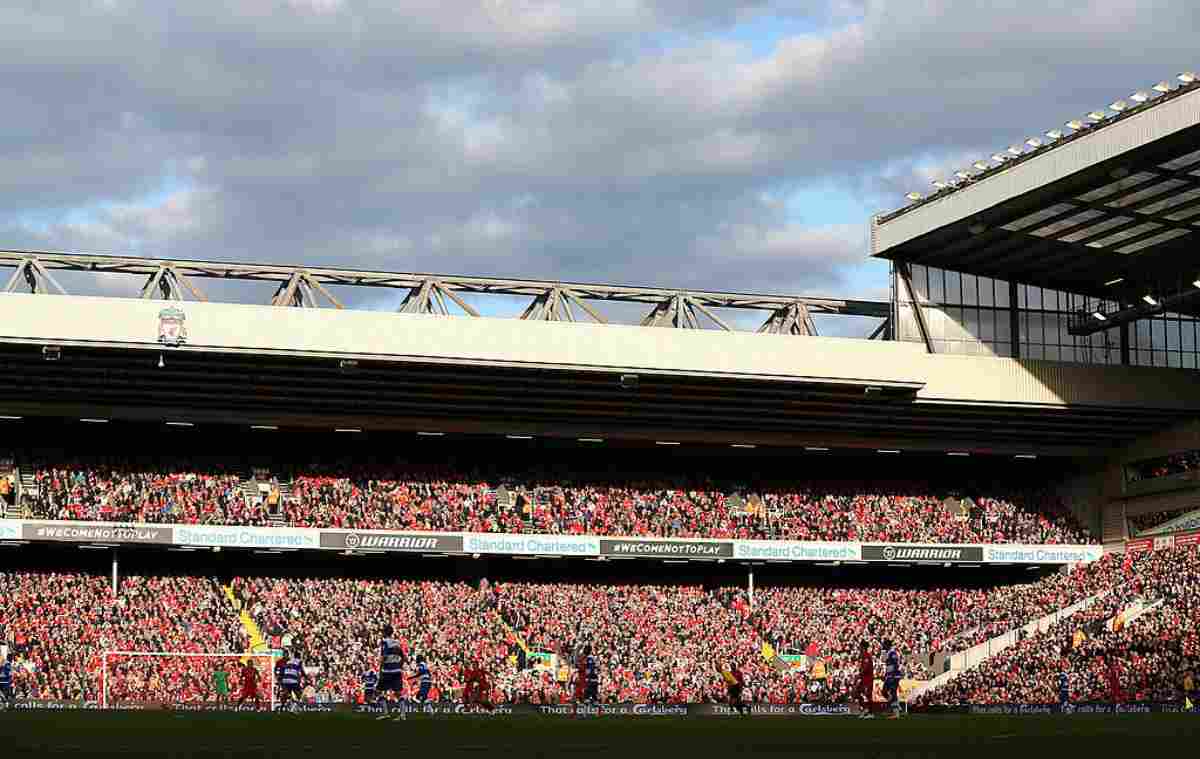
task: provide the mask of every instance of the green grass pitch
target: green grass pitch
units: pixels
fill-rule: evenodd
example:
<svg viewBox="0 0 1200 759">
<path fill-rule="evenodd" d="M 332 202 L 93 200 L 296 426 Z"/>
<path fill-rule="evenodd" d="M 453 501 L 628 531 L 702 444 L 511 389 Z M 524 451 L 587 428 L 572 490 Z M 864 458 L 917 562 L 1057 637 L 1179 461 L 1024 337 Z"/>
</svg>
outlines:
<svg viewBox="0 0 1200 759">
<path fill-rule="evenodd" d="M 172 757 L 288 757 L 428 757 L 600 757 L 683 759 L 714 756 L 895 757 L 955 757 L 965 759 L 999 755 L 1012 759 L 1120 756 L 1144 759 L 1155 756 L 1194 756 L 1200 717 L 1185 714 L 1037 716 L 908 716 L 900 720 L 864 721 L 843 717 L 685 719 L 657 717 L 609 717 L 578 719 L 526 716 L 502 719 L 414 716 L 403 722 L 377 721 L 369 716 L 344 713 L 291 715 L 148 712 L 24 712 L 0 713 L 0 757 L 65 756 Z"/>
</svg>

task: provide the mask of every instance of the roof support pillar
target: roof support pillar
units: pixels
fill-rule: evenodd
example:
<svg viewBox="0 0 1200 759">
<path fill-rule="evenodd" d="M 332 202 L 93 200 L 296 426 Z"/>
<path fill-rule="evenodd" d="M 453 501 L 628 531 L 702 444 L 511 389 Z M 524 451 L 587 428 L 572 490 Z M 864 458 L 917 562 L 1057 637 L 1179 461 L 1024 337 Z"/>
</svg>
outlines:
<svg viewBox="0 0 1200 759">
<path fill-rule="evenodd" d="M 27 257 L 18 262 L 15 270 L 5 285 L 4 292 L 15 293 L 22 279 L 24 280 L 32 294 L 42 293 L 53 294 L 53 290 L 57 290 L 58 294 L 67 295 L 67 291 L 60 285 L 36 257 Z"/>
<path fill-rule="evenodd" d="M 1011 356 L 1014 358 L 1020 358 L 1020 324 L 1018 302 L 1018 284 L 1014 281 L 1009 281 L 1009 314 L 1011 346 Z"/>
<path fill-rule="evenodd" d="M 1119 337 L 1120 359 L 1121 366 L 1129 366 L 1131 362 L 1130 351 L 1130 322 L 1125 322 L 1120 325 Z"/>
<path fill-rule="evenodd" d="M 906 262 L 901 262 L 896 265 L 906 289 L 919 331 L 928 353 L 932 354 L 936 352 L 934 348 L 924 315 L 923 309 L 916 295 L 911 279 L 911 266 Z"/>
</svg>

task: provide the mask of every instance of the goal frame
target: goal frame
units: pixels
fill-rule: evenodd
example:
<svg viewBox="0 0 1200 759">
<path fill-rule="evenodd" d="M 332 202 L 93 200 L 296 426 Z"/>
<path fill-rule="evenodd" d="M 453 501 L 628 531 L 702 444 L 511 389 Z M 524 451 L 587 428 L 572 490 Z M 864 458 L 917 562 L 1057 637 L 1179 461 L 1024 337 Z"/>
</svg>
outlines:
<svg viewBox="0 0 1200 759">
<path fill-rule="evenodd" d="M 268 661 L 269 701 L 269 712 L 275 712 L 277 705 L 274 661 L 277 657 L 272 653 L 229 653 L 162 651 L 139 651 L 107 650 L 102 653 L 101 680 L 101 697 L 100 708 L 105 710 L 109 708 L 108 693 L 109 656 L 179 658 L 222 658 L 239 660 L 244 659 L 264 659 Z"/>
</svg>

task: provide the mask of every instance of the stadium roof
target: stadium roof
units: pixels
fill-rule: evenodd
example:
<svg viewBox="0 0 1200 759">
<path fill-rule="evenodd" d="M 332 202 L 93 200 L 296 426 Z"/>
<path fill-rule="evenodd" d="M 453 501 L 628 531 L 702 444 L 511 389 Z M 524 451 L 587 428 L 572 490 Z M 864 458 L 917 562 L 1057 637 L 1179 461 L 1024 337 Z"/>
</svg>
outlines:
<svg viewBox="0 0 1200 759">
<path fill-rule="evenodd" d="M 210 303 L 169 303 L 126 298 L 0 294 L 0 416 L 47 416 L 378 430 L 489 432 L 637 440 L 1087 455 L 1172 426 L 1200 410 L 1200 386 L 1189 374 L 1170 369 L 1094 366 L 987 357 L 929 355 L 916 343 L 693 330 L 648 329 L 625 325 L 581 324 Z"/>
<path fill-rule="evenodd" d="M 54 275 L 56 271 L 130 275 L 141 283 L 140 299 L 209 300 L 194 280 L 214 279 L 262 282 L 277 285 L 270 305 L 305 308 L 324 307 L 345 308 L 333 291 L 340 287 L 392 288 L 409 291 L 397 310 L 401 313 L 481 316 L 460 294 L 524 296 L 532 299 L 520 318 L 535 321 L 608 323 L 597 306 L 598 301 L 648 304 L 650 308 L 640 326 L 734 331 L 713 309 L 733 309 L 763 312 L 766 316 L 758 332 L 804 336 L 817 334 L 813 314 L 863 316 L 885 319 L 891 314 L 888 302 L 820 297 L 738 293 L 417 273 L 409 273 L 247 263 L 141 258 L 137 257 L 24 251 L 0 251 L 0 267 L 14 268 L 0 292 L 68 293 Z M 872 337 L 883 335 L 882 326 Z"/>
<path fill-rule="evenodd" d="M 1070 292 L 1123 304 L 1136 304 L 1148 293 L 1170 311 L 1200 315 L 1200 262 L 1197 258 L 1200 226 L 1200 81 L 1185 73 L 1176 87 L 1162 83 L 1109 106 L 1108 112 L 1097 112 L 979 162 L 926 199 L 910 193 L 911 205 L 873 218 L 871 239 L 872 255 L 902 263 L 924 265 Z"/>
</svg>

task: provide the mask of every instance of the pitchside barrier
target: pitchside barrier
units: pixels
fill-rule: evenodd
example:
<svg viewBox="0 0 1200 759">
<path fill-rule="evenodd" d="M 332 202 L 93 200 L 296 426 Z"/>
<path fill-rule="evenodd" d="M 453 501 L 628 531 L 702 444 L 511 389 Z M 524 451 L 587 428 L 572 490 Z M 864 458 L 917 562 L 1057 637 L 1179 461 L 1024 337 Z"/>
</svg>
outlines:
<svg viewBox="0 0 1200 759">
<path fill-rule="evenodd" d="M 966 544 L 962 545 L 794 541 L 677 539 L 629 537 L 522 534 L 447 533 L 204 525 L 79 522 L 0 519 L 0 541 L 42 541 L 118 545 L 129 544 L 265 550 L 320 550 L 359 553 L 429 553 L 463 555 L 508 555 L 621 559 L 684 559 L 704 561 L 831 562 L 898 562 L 929 565 L 1006 564 L 1064 565 L 1093 562 L 1104 554 L 1101 545 Z"/>
<path fill-rule="evenodd" d="M 1070 704 L 1065 707 L 1055 704 L 1020 704 L 1014 703 L 979 705 L 937 706 L 925 707 L 912 712 L 925 714 L 1020 715 L 1039 715 L 1058 714 L 1063 715 L 1082 714 L 1167 713 L 1198 713 L 1194 708 L 1188 709 L 1182 703 L 1168 702 L 1148 702 L 1114 703 L 1093 702 Z"/>
<path fill-rule="evenodd" d="M 913 714 L 1026 715 L 1130 714 L 1145 713 L 1198 713 L 1178 703 L 1156 702 L 1116 703 L 1083 703 L 1069 705 L 1065 712 L 1059 705 L 1037 704 L 1003 704 L 930 707 L 914 710 Z M 736 710 L 723 704 L 604 704 L 581 706 L 578 713 L 588 716 L 604 716 L 710 718 L 736 716 Z M 408 714 L 435 717 L 467 716 L 501 719 L 517 716 L 573 717 L 575 713 L 573 705 L 499 704 L 492 712 L 478 707 L 459 704 L 435 703 L 413 708 Z M 858 713 L 855 708 L 845 704 L 750 704 L 751 716 L 795 718 L 819 716 L 852 716 Z M 254 707 L 211 703 L 191 703 L 169 704 L 154 702 L 136 702 L 109 709 L 115 711 L 139 711 L 162 710 L 182 712 L 252 712 Z M 99 702 L 61 701 L 37 699 L 19 699 L 14 706 L 18 710 L 101 710 Z M 380 707 L 340 703 L 309 703 L 298 705 L 297 711 L 317 713 L 355 713 L 369 715 L 382 713 Z"/>
</svg>

